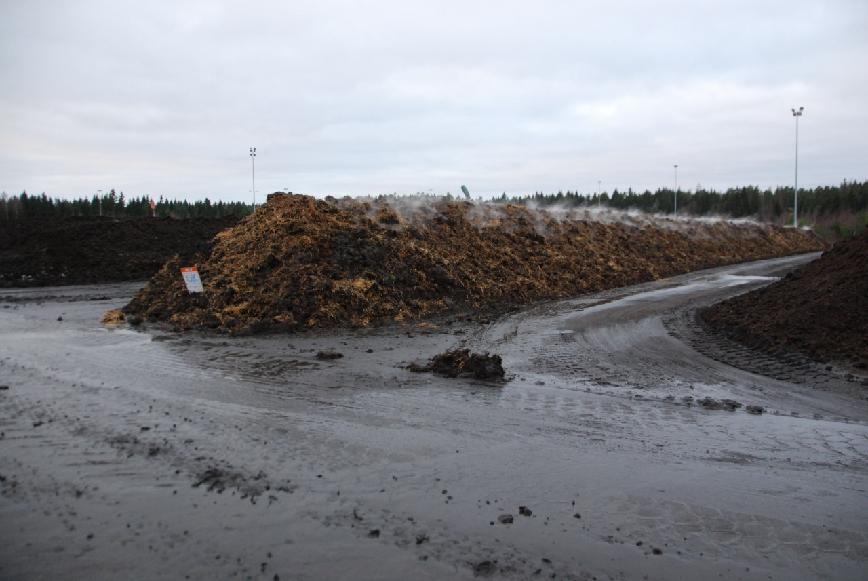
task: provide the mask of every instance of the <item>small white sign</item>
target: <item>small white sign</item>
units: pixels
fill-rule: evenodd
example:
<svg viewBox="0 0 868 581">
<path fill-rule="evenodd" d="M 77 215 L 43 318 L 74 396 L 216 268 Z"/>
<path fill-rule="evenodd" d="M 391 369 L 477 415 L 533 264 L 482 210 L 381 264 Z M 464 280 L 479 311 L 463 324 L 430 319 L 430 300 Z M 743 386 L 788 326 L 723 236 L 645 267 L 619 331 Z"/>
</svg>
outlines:
<svg viewBox="0 0 868 581">
<path fill-rule="evenodd" d="M 189 293 L 203 293 L 204 289 L 198 272 L 196 267 L 182 267 L 181 272 L 187 289 Z"/>
</svg>

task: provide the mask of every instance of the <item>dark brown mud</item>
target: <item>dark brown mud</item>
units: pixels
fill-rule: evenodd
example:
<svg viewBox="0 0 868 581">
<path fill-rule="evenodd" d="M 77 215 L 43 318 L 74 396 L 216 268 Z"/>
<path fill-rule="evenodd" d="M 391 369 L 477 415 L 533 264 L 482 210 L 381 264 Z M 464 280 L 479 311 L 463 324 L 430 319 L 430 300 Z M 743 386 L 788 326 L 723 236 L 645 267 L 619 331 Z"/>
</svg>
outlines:
<svg viewBox="0 0 868 581">
<path fill-rule="evenodd" d="M 765 352 L 783 356 L 792 351 L 804 354 L 815 360 L 848 364 L 864 370 L 868 368 L 868 231 L 856 237 L 841 241 L 818 259 L 786 275 L 783 279 L 768 286 L 721 302 L 701 312 L 702 321 L 729 338 Z"/>
<path fill-rule="evenodd" d="M 786 379 L 728 366 L 721 342 L 696 350 L 703 327 L 689 324 L 698 308 L 771 281 L 814 257 L 794 257 L 724 268 L 535 306 L 482 325 L 461 321 L 432 328 L 409 324 L 370 329 L 236 337 L 101 325 L 100 314 L 125 303 L 136 289 L 123 285 L 0 292 L 0 405 L 0 577 L 7 579 L 73 578 L 92 579 L 142 578 L 419 579 L 527 578 L 648 580 L 689 579 L 862 579 L 868 558 L 868 516 L 863 508 L 868 472 L 868 401 L 855 397 L 836 370 L 792 368 Z M 511 380 L 493 389 L 488 381 L 409 372 L 409 363 L 455 349 L 499 354 Z M 742 403 L 708 410 L 697 401 Z M 340 352 L 341 358 L 319 359 L 319 352 Z"/>
</svg>

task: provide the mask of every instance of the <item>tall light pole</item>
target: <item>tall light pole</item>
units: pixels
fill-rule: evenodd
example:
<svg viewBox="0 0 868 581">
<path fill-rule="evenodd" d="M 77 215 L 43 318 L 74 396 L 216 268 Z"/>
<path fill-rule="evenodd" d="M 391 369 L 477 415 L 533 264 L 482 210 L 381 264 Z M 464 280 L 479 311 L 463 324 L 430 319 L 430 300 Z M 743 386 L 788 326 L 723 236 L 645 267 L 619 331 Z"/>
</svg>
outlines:
<svg viewBox="0 0 868 581">
<path fill-rule="evenodd" d="M 256 147 L 250 147 L 249 151 L 249 155 L 251 159 L 252 165 L 252 185 L 253 207 L 253 212 L 255 213 L 256 200 L 255 193 L 255 167 Z"/>
<path fill-rule="evenodd" d="M 102 196 L 101 194 L 103 190 L 99 189 L 97 190 L 98 194 L 98 207 L 99 215 L 101 218 L 102 214 Z"/>
<path fill-rule="evenodd" d="M 674 215 L 678 216 L 677 215 L 677 204 L 678 182 L 678 164 L 674 164 L 675 181 L 674 198 Z"/>
<path fill-rule="evenodd" d="M 798 210 L 798 126 L 799 118 L 803 115 L 804 107 L 800 106 L 798 110 L 792 108 L 792 114 L 795 120 L 795 172 L 794 195 L 794 220 L 793 224 L 794 228 L 798 228 L 798 220 L 797 216 Z"/>
</svg>

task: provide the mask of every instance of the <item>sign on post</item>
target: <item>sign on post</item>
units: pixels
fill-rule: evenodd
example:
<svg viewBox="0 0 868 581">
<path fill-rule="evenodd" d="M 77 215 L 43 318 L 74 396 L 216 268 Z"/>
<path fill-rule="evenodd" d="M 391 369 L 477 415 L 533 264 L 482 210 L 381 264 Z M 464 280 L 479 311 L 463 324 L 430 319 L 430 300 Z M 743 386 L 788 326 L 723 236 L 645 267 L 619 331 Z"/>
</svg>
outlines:
<svg viewBox="0 0 868 581">
<path fill-rule="evenodd" d="M 187 289 L 189 293 L 203 293 L 204 291 L 200 276 L 195 266 L 190 267 L 182 267 L 181 272 Z"/>
</svg>

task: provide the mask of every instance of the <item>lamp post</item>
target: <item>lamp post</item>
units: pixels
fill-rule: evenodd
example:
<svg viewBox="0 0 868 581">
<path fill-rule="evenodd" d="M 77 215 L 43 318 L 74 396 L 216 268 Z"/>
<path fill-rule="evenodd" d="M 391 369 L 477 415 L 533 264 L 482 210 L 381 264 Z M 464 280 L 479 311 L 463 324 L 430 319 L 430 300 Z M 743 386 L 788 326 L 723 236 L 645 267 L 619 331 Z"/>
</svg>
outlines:
<svg viewBox="0 0 868 581">
<path fill-rule="evenodd" d="M 97 190 L 98 194 L 98 209 L 99 215 L 101 218 L 102 214 L 102 196 L 101 194 L 103 190 L 99 189 Z"/>
<path fill-rule="evenodd" d="M 249 147 L 249 155 L 251 159 L 252 167 L 252 185 L 253 207 L 253 212 L 255 213 L 256 200 L 255 191 L 255 167 L 256 147 Z"/>
<path fill-rule="evenodd" d="M 795 120 L 795 169 L 794 192 L 794 208 L 793 227 L 798 229 L 798 220 L 797 216 L 798 210 L 798 126 L 799 118 L 803 115 L 804 107 L 800 106 L 798 110 L 792 108 L 792 114 Z"/>
<path fill-rule="evenodd" d="M 675 183 L 674 196 L 674 215 L 678 216 L 677 215 L 677 204 L 678 182 L 678 164 L 674 164 Z"/>
</svg>

